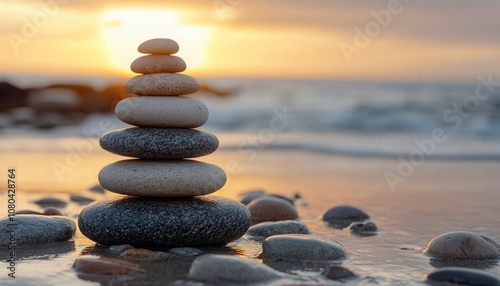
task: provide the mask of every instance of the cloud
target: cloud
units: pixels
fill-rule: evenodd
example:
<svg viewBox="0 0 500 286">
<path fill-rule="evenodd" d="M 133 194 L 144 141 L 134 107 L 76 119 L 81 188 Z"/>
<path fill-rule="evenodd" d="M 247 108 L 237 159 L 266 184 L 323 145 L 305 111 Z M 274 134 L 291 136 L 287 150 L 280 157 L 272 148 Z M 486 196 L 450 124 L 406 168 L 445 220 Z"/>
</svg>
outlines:
<svg viewBox="0 0 500 286">
<path fill-rule="evenodd" d="M 370 12 L 385 9 L 389 2 L 398 0 L 375 1 L 371 0 L 352 1 L 338 0 L 277 0 L 273 1 L 257 0 L 193 0 L 189 1 L 179 0 L 144 0 L 139 3 L 135 0 L 112 0 L 108 1 L 94 0 L 69 0 L 68 4 L 61 4 L 62 9 L 71 9 L 86 10 L 90 12 L 115 7 L 156 7 L 170 9 L 178 9 L 188 12 L 194 12 L 185 21 L 198 24 L 221 25 L 230 25 L 244 28 L 249 26 L 288 27 L 293 28 L 297 26 L 329 31 L 340 31 L 348 35 L 353 34 L 353 27 L 363 28 L 365 24 L 374 19 Z M 430 0 L 399 0 L 404 9 L 399 15 L 394 15 L 391 23 L 384 31 L 384 36 L 404 39 L 421 40 L 425 42 L 444 42 L 457 43 L 461 42 L 500 43 L 500 37 L 496 34 L 500 29 L 500 22 L 497 15 L 500 10 L 500 1 L 492 0 L 442 0 L 438 1 Z M 220 18 L 218 13 L 221 8 L 231 12 L 236 16 L 229 20 Z M 24 2 L 38 5 L 38 0 L 31 0 Z M 0 27 L 6 28 L 5 21 Z"/>
<path fill-rule="evenodd" d="M 500 10 L 500 1 L 489 0 L 477 1 L 455 0 L 443 0 L 439 1 L 425 0 L 414 1 L 400 0 L 404 10 L 399 15 L 393 15 L 390 25 L 384 29 L 383 36 L 404 39 L 420 40 L 426 42 L 467 42 L 500 43 L 500 37 L 496 34 L 500 29 L 500 22 L 497 15 Z M 383 9 L 387 9 L 387 3 L 394 0 L 382 1 L 347 1 L 333 0 L 323 1 L 319 0 L 308 1 L 289 0 L 266 2 L 261 1 L 243 2 L 237 9 L 238 17 L 231 24 L 243 26 L 256 25 L 268 26 L 280 25 L 309 27 L 313 29 L 340 31 L 352 35 L 354 27 L 362 28 L 373 19 L 371 12 L 377 12 Z"/>
<path fill-rule="evenodd" d="M 99 55 L 105 58 L 99 32 L 105 24 L 100 17 L 105 10 L 120 8 L 152 8 L 178 10 L 183 24 L 205 26 L 213 32 L 208 51 L 213 61 L 209 72 L 234 74 L 244 72 L 261 74 L 260 67 L 272 64 L 274 74 L 300 74 L 355 78 L 359 77 L 370 78 L 379 76 L 389 78 L 404 77 L 410 79 L 415 77 L 453 79 L 469 79 L 486 70 L 498 71 L 496 63 L 500 58 L 496 52 L 500 47 L 500 37 L 496 34 L 500 29 L 497 13 L 500 9 L 500 1 L 494 0 L 413 0 L 401 0 L 403 12 L 391 16 L 391 20 L 361 53 L 354 55 L 352 63 L 346 61 L 339 46 L 341 42 L 353 43 L 356 33 L 355 28 L 364 29 L 366 24 L 374 20 L 373 13 L 386 9 L 391 0 L 376 1 L 370 0 L 349 1 L 341 0 L 192 0 L 144 0 L 140 2 L 133 0 L 66 0 L 68 4 L 60 5 L 61 11 L 23 50 L 23 56 L 33 52 L 31 61 L 36 62 L 38 58 L 48 58 L 50 56 L 36 57 L 42 45 L 53 47 L 43 53 L 53 53 L 55 59 L 63 50 L 78 48 L 78 54 Z M 22 17 L 31 15 L 37 9 L 40 0 L 25 0 L 11 5 L 0 2 L 0 10 L 10 11 L 0 21 L 0 33 L 5 35 L 14 29 L 19 30 L 22 24 Z M 6 37 L 0 40 L 3 45 L 3 60 L 12 53 Z M 120 25 L 119 21 L 107 24 Z M 41 0 L 47 2 L 64 0 Z M 135 21 L 142 21 L 139 16 Z"/>
</svg>

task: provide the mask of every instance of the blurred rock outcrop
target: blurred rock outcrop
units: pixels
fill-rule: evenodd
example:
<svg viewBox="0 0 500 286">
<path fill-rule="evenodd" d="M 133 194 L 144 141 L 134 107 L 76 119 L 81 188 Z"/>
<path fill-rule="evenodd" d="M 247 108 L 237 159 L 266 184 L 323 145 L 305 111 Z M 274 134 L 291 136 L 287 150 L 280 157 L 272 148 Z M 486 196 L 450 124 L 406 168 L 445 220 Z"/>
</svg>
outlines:
<svg viewBox="0 0 500 286">
<path fill-rule="evenodd" d="M 23 106 L 26 97 L 28 93 L 28 91 L 17 87 L 9 83 L 5 82 L 0 82 L 0 111 L 8 110 L 14 108 Z"/>
<path fill-rule="evenodd" d="M 80 84 L 55 83 L 39 88 L 21 88 L 7 82 L 0 82 L 0 129 L 15 125 L 24 125 L 31 126 L 42 129 L 47 129 L 62 126 L 75 125 L 82 121 L 88 114 L 113 112 L 116 105 L 120 100 L 134 95 L 128 94 L 124 89 L 124 83 L 114 83 L 110 84 L 100 91 L 90 85 Z M 230 95 L 233 91 L 220 90 L 211 86 L 201 85 L 201 91 L 212 94 L 219 97 L 224 97 Z"/>
</svg>

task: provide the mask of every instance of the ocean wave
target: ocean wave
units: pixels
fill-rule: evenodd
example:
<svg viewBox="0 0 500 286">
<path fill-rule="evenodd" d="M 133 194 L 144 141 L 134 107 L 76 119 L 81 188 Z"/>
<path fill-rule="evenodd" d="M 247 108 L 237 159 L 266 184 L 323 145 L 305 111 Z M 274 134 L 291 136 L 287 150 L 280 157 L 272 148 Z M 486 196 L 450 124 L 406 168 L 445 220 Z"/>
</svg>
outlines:
<svg viewBox="0 0 500 286">
<path fill-rule="evenodd" d="M 285 130 L 290 132 L 301 131 L 331 132 L 395 133 L 402 132 L 427 133 L 436 128 L 449 129 L 451 133 L 479 137 L 500 137 L 500 91 L 492 93 L 487 100 L 477 100 L 478 105 L 468 109 L 474 97 L 475 85 L 440 85 L 345 83 L 322 81 L 265 81 L 258 83 L 239 81 L 239 93 L 232 97 L 221 99 L 202 96 L 202 100 L 207 103 L 211 112 L 207 126 L 217 131 L 245 131 L 266 127 L 274 116 L 273 108 L 285 108 L 295 116 Z"/>
<path fill-rule="evenodd" d="M 335 146 L 295 143 L 290 143 L 288 144 L 272 144 L 266 145 L 264 149 L 270 151 L 295 151 L 316 153 L 320 154 L 335 155 L 354 157 L 392 159 L 398 159 L 409 160 L 412 153 L 419 149 L 415 149 L 410 151 L 390 151 L 373 148 L 360 149 L 360 148 L 355 149 L 343 146 Z M 432 160 L 463 160 L 486 161 L 500 161 L 500 150 L 492 150 L 472 151 L 458 150 L 453 152 L 438 152 L 430 154 L 426 154 L 422 151 L 418 151 L 423 157 L 421 158 Z M 222 150 L 241 151 L 242 149 L 240 145 L 223 145 L 219 148 Z"/>
<path fill-rule="evenodd" d="M 205 80 L 211 85 L 238 91 L 233 96 L 216 97 L 201 93 L 197 95 L 198 99 L 206 103 L 210 111 L 208 122 L 199 129 L 227 137 L 235 136 L 238 140 L 227 142 L 221 140 L 221 149 L 238 151 L 247 136 L 256 136 L 261 132 L 273 132 L 273 140 L 264 146 L 270 150 L 293 150 L 326 154 L 369 157 L 390 158 L 406 156 L 417 148 L 414 143 L 415 138 L 427 138 L 439 127 L 451 139 L 427 157 L 431 159 L 452 160 L 500 160 L 500 91 L 492 93 L 487 100 L 478 101 L 477 107 L 472 110 L 465 108 L 464 104 L 472 102 L 475 85 L 382 84 L 301 80 L 264 80 L 220 79 L 215 81 Z M 93 114 L 75 126 L 58 127 L 51 130 L 38 130 L 17 126 L 1 130 L 2 139 L 26 137 L 57 138 L 90 138 L 95 141 L 103 132 L 129 126 L 118 120 L 114 114 Z M 290 117 L 282 122 L 278 132 L 272 130 L 272 122 L 280 119 L 280 114 L 285 113 Z M 29 148 L 29 144 L 21 144 L 20 148 Z"/>
</svg>

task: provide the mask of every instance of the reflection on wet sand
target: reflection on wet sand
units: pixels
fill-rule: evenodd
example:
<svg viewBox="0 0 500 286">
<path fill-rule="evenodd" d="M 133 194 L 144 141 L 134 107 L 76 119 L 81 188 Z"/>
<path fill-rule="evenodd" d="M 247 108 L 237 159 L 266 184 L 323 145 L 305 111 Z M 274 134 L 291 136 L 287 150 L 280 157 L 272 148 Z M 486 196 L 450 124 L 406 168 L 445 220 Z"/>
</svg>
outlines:
<svg viewBox="0 0 500 286">
<path fill-rule="evenodd" d="M 17 260 L 53 259 L 59 256 L 64 254 L 68 254 L 75 251 L 75 242 L 71 240 L 70 241 L 56 242 L 48 244 L 33 244 L 29 245 L 17 246 L 15 251 Z M 9 253 L 5 251 L 0 251 L 0 259 L 5 260 L 9 258 Z"/>
</svg>

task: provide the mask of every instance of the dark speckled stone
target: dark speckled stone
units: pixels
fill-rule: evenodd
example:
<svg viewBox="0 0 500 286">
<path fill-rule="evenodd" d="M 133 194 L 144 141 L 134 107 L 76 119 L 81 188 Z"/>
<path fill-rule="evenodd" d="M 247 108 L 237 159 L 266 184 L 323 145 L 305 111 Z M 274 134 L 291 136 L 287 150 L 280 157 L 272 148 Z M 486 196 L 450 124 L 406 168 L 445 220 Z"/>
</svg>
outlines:
<svg viewBox="0 0 500 286">
<path fill-rule="evenodd" d="M 355 207 L 347 205 L 341 205 L 329 209 L 327 212 L 325 212 L 322 219 L 328 223 L 332 227 L 340 229 L 347 227 L 354 222 L 362 222 L 367 220 L 371 217 L 362 210 Z"/>
<path fill-rule="evenodd" d="M 177 159 L 198 157 L 207 155 L 213 153 L 218 147 L 218 141 L 217 137 L 209 133 L 191 129 L 160 128 L 138 127 L 129 128 L 111 131 L 102 135 L 99 142 L 102 148 L 115 154 L 145 159 Z"/>
<path fill-rule="evenodd" d="M 138 247 L 158 247 L 209 246 L 224 245 L 243 236 L 249 227 L 251 222 L 250 213 L 244 205 L 229 199 L 215 196 L 172 198 L 158 198 L 124 197 L 111 197 L 88 205 L 80 214 L 78 223 L 81 232 L 90 239 L 102 245 L 111 245 L 128 244 Z"/>
<path fill-rule="evenodd" d="M 53 242 L 69 240 L 75 233 L 76 229 L 75 222 L 66 217 L 58 216 L 26 215 L 22 215 L 20 216 L 15 216 L 12 222 L 8 217 L 6 217 L 0 220 L 0 249 L 7 250 L 7 247 L 2 247 L 11 241 L 11 237 L 15 237 L 15 241 L 16 245 L 33 244 L 45 244 Z"/>
<path fill-rule="evenodd" d="M 430 281 L 442 282 L 444 286 L 445 285 L 464 285 L 487 286 L 500 286 L 500 276 L 494 274 L 494 273 L 481 270 L 472 269 L 455 267 L 449 267 L 440 269 L 433 272 L 427 276 L 427 280 Z"/>
</svg>

